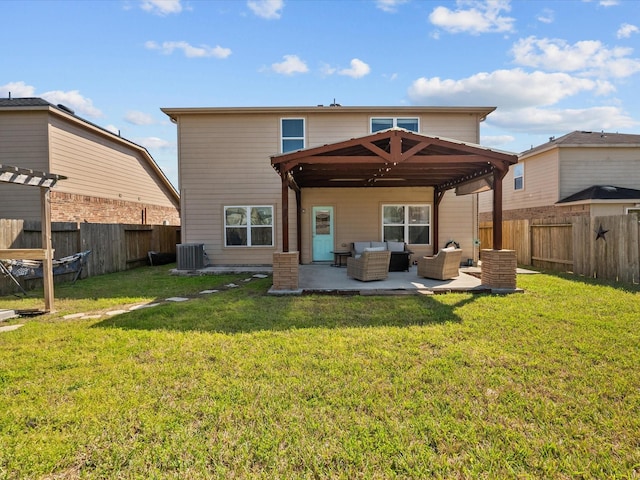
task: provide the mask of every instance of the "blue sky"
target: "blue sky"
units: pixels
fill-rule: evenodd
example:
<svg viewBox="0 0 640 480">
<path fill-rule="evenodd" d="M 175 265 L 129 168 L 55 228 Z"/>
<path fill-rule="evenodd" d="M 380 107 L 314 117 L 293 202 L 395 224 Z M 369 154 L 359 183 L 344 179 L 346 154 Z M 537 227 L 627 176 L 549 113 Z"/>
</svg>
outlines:
<svg viewBox="0 0 640 480">
<path fill-rule="evenodd" d="M 633 0 L 429 0 L 317 0 L 234 0 L 230 1 L 176 0 L 28 1 L 2 1 L 3 26 L 0 35 L 3 52 L 0 62 L 0 98 L 36 96 L 74 108 L 76 114 L 146 147 L 171 181 L 177 186 L 177 129 L 161 111 L 161 107 L 298 106 L 338 103 L 347 106 L 427 105 L 494 106 L 498 108 L 481 126 L 481 144 L 518 153 L 574 130 L 640 133 L 640 2 Z"/>
</svg>

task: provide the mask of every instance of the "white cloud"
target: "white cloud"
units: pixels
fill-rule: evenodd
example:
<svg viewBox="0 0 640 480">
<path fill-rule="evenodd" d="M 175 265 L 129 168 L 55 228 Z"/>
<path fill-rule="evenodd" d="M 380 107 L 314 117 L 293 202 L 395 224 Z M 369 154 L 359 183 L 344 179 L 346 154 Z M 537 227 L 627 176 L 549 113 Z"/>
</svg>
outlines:
<svg viewBox="0 0 640 480">
<path fill-rule="evenodd" d="M 170 142 L 165 140 L 158 137 L 144 137 L 142 138 L 138 138 L 134 140 L 134 142 L 148 149 L 148 150 L 153 149 L 169 149 L 175 146 Z"/>
<path fill-rule="evenodd" d="M 54 105 L 62 104 L 74 110 L 76 114 L 89 116 L 90 117 L 100 117 L 103 115 L 101 111 L 93 105 L 92 100 L 81 95 L 78 90 L 66 91 L 55 90 L 43 93 L 38 95 Z"/>
<path fill-rule="evenodd" d="M 0 86 L 0 97 L 7 97 L 11 94 L 12 98 L 27 97 L 35 97 L 35 89 L 33 86 L 27 85 L 22 81 L 17 82 L 10 82 L 4 85 Z"/>
<path fill-rule="evenodd" d="M 579 41 L 572 45 L 567 44 L 564 40 L 540 38 L 530 36 L 515 43 L 511 51 L 517 64 L 530 67 L 563 72 L 578 72 L 586 76 L 593 76 L 621 78 L 630 76 L 640 71 L 640 59 L 628 58 L 633 51 L 629 48 L 616 47 L 608 50 L 600 41 Z"/>
<path fill-rule="evenodd" d="M 549 24 L 554 22 L 555 18 L 555 14 L 553 10 L 546 8 L 541 12 L 541 13 L 537 15 L 536 19 L 542 23 Z"/>
<path fill-rule="evenodd" d="M 511 109 L 554 104 L 565 98 L 584 92 L 592 92 L 596 94 L 606 94 L 615 90 L 609 82 L 573 77 L 565 73 L 546 73 L 538 71 L 529 73 L 519 69 L 499 70 L 490 73 L 482 72 L 460 80 L 433 78 L 420 78 L 414 81 L 408 92 L 411 102 L 422 104 L 453 105 L 497 105 L 501 108 Z"/>
<path fill-rule="evenodd" d="M 393 13 L 397 11 L 397 7 L 407 2 L 409 0 L 376 0 L 376 7 L 384 11 L 389 13 Z"/>
<path fill-rule="evenodd" d="M 260 17 L 267 19 L 279 19 L 281 16 L 281 11 L 284 6 L 284 0 L 249 0 L 246 5 L 252 10 L 254 14 Z"/>
<path fill-rule="evenodd" d="M 39 97 L 55 105 L 62 104 L 70 108 L 80 115 L 85 115 L 91 117 L 101 117 L 102 113 L 98 108 L 94 107 L 92 100 L 81 95 L 78 90 L 66 91 L 62 91 L 58 90 L 41 93 L 36 93 L 36 88 L 20 80 L 19 82 L 10 82 L 4 85 L 0 86 L 0 96 L 8 97 L 10 91 L 12 98 L 27 97 Z"/>
<path fill-rule="evenodd" d="M 605 130 L 612 131 L 636 128 L 640 123 L 623 112 L 619 107 L 609 106 L 600 106 L 582 109 L 542 109 L 534 107 L 511 111 L 496 111 L 487 118 L 487 124 L 517 132 L 532 134 L 546 134 L 550 132 L 567 132 L 576 130 L 597 131 Z"/>
<path fill-rule="evenodd" d="M 599 3 L 600 6 L 607 7 L 616 6 L 620 3 L 619 2 L 618 0 L 601 0 Z"/>
<path fill-rule="evenodd" d="M 112 133 L 119 135 L 120 133 L 120 129 L 112 124 L 108 124 L 110 125 L 106 125 L 104 128 Z"/>
<path fill-rule="evenodd" d="M 176 50 L 182 50 L 185 56 L 189 58 L 198 58 L 213 57 L 221 59 L 227 58 L 232 53 L 231 49 L 220 47 L 222 46 L 211 47 L 207 45 L 193 46 L 184 41 L 166 41 L 160 44 L 154 41 L 147 41 L 145 44 L 145 48 L 152 50 L 158 50 L 167 55 L 171 54 Z"/>
<path fill-rule="evenodd" d="M 181 12 L 182 10 L 181 0 L 141 0 L 141 8 L 146 11 L 154 14 L 164 16 L 170 14 L 176 14 Z"/>
<path fill-rule="evenodd" d="M 341 75 L 349 76 L 353 78 L 361 78 L 369 74 L 371 69 L 368 64 L 356 58 L 353 58 L 350 63 L 350 68 L 340 70 L 337 72 Z"/>
<path fill-rule="evenodd" d="M 150 115 L 143 112 L 137 111 L 131 111 L 127 112 L 124 118 L 129 123 L 136 125 L 151 125 L 155 123 L 154 118 Z"/>
<path fill-rule="evenodd" d="M 281 74 L 288 75 L 292 75 L 298 73 L 304 73 L 308 72 L 308 68 L 304 61 L 303 61 L 296 55 L 284 55 L 284 61 L 279 63 L 274 63 L 271 67 L 274 72 Z"/>
<path fill-rule="evenodd" d="M 511 17 L 501 15 L 501 13 L 510 11 L 510 5 L 509 0 L 488 0 L 483 2 L 476 0 L 456 0 L 457 7 L 455 11 L 443 6 L 436 7 L 429 16 L 430 21 L 434 25 L 452 33 L 459 33 L 466 32 L 476 35 L 482 33 L 513 32 L 515 19 Z"/>
<path fill-rule="evenodd" d="M 629 38 L 632 34 L 636 34 L 640 32 L 639 28 L 637 26 L 626 23 L 623 23 L 617 32 L 617 38 L 621 39 L 624 38 Z"/>
<path fill-rule="evenodd" d="M 490 147 L 499 147 L 506 144 L 513 142 L 515 139 L 515 137 L 508 135 L 499 135 L 493 136 L 489 135 L 487 136 L 483 135 L 481 138 L 481 144 Z"/>
</svg>

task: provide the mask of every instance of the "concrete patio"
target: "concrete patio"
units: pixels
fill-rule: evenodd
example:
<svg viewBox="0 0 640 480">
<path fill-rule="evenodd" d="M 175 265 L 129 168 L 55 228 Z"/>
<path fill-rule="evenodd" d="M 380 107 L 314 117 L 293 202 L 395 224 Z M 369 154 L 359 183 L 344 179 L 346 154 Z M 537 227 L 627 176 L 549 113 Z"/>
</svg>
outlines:
<svg viewBox="0 0 640 480">
<path fill-rule="evenodd" d="M 364 282 L 347 277 L 347 269 L 343 267 L 335 267 L 328 263 L 316 263 L 305 265 L 299 265 L 298 290 L 278 290 L 270 289 L 268 293 L 276 295 L 295 295 L 313 293 L 322 293 L 372 295 L 431 294 L 455 292 L 492 293 L 513 293 L 523 291 L 519 289 L 512 290 L 494 289 L 481 285 L 480 275 L 481 267 L 461 267 L 459 276 L 451 280 L 437 280 L 418 277 L 416 265 L 411 265 L 409 272 L 389 272 L 388 278 L 383 280 Z M 272 274 L 272 268 L 268 266 L 210 266 L 196 272 L 199 274 L 246 273 L 259 273 Z M 517 268 L 517 274 L 537 273 L 533 271 Z M 176 274 L 186 274 L 187 272 L 175 271 Z"/>
</svg>

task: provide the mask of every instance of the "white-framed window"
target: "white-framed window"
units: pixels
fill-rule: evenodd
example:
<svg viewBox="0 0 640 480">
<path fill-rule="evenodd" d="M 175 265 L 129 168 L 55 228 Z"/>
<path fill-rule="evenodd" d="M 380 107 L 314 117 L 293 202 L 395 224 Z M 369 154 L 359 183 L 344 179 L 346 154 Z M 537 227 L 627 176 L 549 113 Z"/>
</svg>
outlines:
<svg viewBox="0 0 640 480">
<path fill-rule="evenodd" d="M 631 215 L 637 215 L 640 221 L 640 207 L 627 207 L 625 210 L 626 214 Z"/>
<path fill-rule="evenodd" d="M 373 133 L 395 127 L 401 128 L 415 132 L 419 132 L 419 119 L 416 117 L 372 117 L 370 124 L 371 133 Z"/>
<path fill-rule="evenodd" d="M 514 171 L 514 190 L 523 190 L 524 186 L 524 163 L 518 163 L 514 165 L 513 173 Z"/>
<path fill-rule="evenodd" d="M 273 206 L 224 206 L 225 247 L 268 247 L 273 246 L 274 230 Z"/>
<path fill-rule="evenodd" d="M 410 244 L 419 244 L 430 245 L 430 236 L 431 206 L 426 204 L 394 204 L 394 205 L 382 205 L 382 219 L 383 241 L 393 241 L 404 242 Z"/>
<path fill-rule="evenodd" d="M 305 148 L 305 123 L 304 118 L 281 118 L 281 153 L 284 153 L 299 150 Z"/>
</svg>

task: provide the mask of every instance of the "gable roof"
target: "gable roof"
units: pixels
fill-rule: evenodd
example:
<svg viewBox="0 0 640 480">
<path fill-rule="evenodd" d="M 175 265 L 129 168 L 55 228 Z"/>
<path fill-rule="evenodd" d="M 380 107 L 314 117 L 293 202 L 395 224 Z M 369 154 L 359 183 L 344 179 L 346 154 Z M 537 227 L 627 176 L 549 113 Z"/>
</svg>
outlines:
<svg viewBox="0 0 640 480">
<path fill-rule="evenodd" d="M 580 147 L 633 147 L 640 148 L 640 134 L 626 134 L 602 132 L 580 131 L 574 131 L 558 138 L 551 137 L 548 142 L 537 146 L 521 153 L 519 157 L 526 157 L 532 154 L 541 152 L 559 147 L 563 148 Z"/>
<path fill-rule="evenodd" d="M 602 185 L 595 185 L 555 202 L 558 204 L 563 203 L 605 200 L 632 201 L 636 202 L 640 201 L 640 190 L 634 189 Z"/>
<path fill-rule="evenodd" d="M 495 169 L 506 171 L 510 165 L 517 162 L 517 155 L 490 149 L 475 144 L 425 135 L 398 128 L 395 128 L 332 144 L 271 156 L 272 167 L 281 175 L 289 175 L 292 186 L 299 188 L 312 187 L 388 187 L 431 186 L 442 191 L 492 175 Z"/>
<path fill-rule="evenodd" d="M 71 109 L 62 105 L 54 105 L 44 99 L 37 97 L 26 97 L 22 98 L 0 98 L 0 111 L 21 110 L 34 110 L 39 111 L 46 110 L 57 115 L 59 115 L 70 121 L 80 125 L 123 145 L 138 151 L 160 180 L 163 185 L 168 189 L 174 202 L 179 204 L 180 200 L 179 193 L 155 161 L 146 148 L 76 115 Z"/>
</svg>

